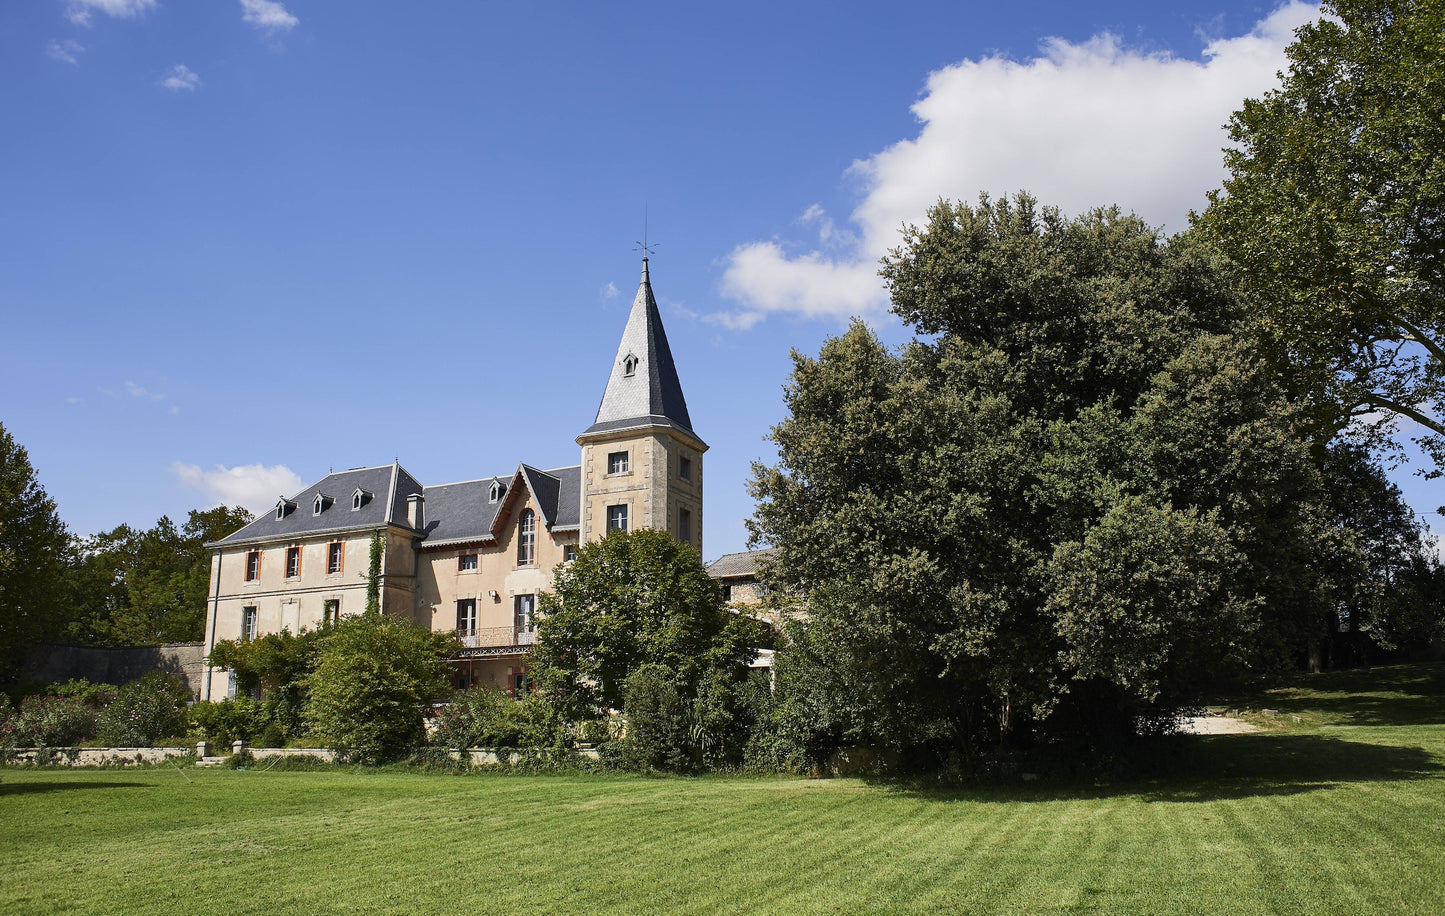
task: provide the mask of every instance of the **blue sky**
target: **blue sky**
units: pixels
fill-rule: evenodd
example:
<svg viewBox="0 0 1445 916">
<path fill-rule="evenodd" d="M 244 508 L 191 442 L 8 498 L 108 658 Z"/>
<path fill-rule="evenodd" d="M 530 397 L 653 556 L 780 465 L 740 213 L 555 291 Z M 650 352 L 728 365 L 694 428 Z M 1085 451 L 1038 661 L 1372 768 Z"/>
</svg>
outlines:
<svg viewBox="0 0 1445 916">
<path fill-rule="evenodd" d="M 1314 16 L 1312 6 L 1238 2 L 924 3 L 896 6 L 830 3 L 636 4 L 395 3 L 304 0 L 30 0 L 0 8 L 0 420 L 24 447 L 69 526 L 83 534 L 226 501 L 259 508 L 329 471 L 396 459 L 427 484 L 577 463 L 575 435 L 592 422 L 636 285 L 644 223 L 656 248 L 651 271 L 696 429 L 713 446 L 706 459 L 705 557 L 744 548 L 748 462 L 773 456 L 764 434 L 780 417 L 791 348 L 811 354 L 857 313 L 896 343 L 907 336 L 887 312 L 876 260 L 933 200 L 1028 190 L 1070 212 L 1114 202 L 1174 230 L 1220 181 L 1221 125 L 1242 99 L 1270 88 L 1292 28 Z M 1442 502 L 1431 486 L 1401 476 L 1419 510 Z"/>
</svg>

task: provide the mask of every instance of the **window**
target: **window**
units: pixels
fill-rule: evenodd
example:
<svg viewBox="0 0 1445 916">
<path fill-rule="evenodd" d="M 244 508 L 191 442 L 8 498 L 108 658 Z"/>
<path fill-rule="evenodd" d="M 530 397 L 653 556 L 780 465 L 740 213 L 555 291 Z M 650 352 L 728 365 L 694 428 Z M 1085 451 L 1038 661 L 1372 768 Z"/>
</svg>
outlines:
<svg viewBox="0 0 1445 916">
<path fill-rule="evenodd" d="M 339 622 L 339 615 L 340 599 L 328 599 L 323 601 L 323 607 L 322 622 L 323 626 L 330 626 Z"/>
<path fill-rule="evenodd" d="M 628 507 L 624 505 L 607 506 L 607 516 L 606 529 L 608 533 L 616 531 L 626 532 L 628 528 Z"/>
<path fill-rule="evenodd" d="M 514 625 L 518 632 L 531 632 L 534 628 L 532 617 L 535 610 L 535 595 L 526 594 L 514 596 Z"/>
<path fill-rule="evenodd" d="M 569 562 L 574 561 L 577 557 L 577 545 L 563 545 L 563 562 Z"/>
<path fill-rule="evenodd" d="M 690 481 L 692 478 L 692 462 L 690 458 L 684 457 L 679 457 L 678 473 L 679 479 Z"/>
<path fill-rule="evenodd" d="M 286 549 L 286 572 L 285 574 L 287 578 L 297 578 L 300 574 L 300 555 L 301 551 L 299 546 L 293 546 Z"/>
<path fill-rule="evenodd" d="M 317 494 L 313 502 L 313 516 L 318 516 L 333 504 L 334 500 L 330 497 L 322 494 Z"/>
<path fill-rule="evenodd" d="M 258 632 L 258 615 L 257 608 L 253 606 L 247 606 L 242 608 L 241 637 L 242 642 L 255 640 Z"/>
<path fill-rule="evenodd" d="M 358 488 L 353 492 L 352 501 L 352 511 L 356 511 L 360 509 L 370 501 L 372 497 L 371 492 Z"/>
<path fill-rule="evenodd" d="M 490 486 L 489 493 L 489 503 L 495 503 L 502 496 L 506 489 L 504 485 L 497 481 L 493 481 Z"/>
<path fill-rule="evenodd" d="M 474 571 L 478 569 L 478 556 L 474 553 L 464 553 L 458 555 L 458 572 Z"/>
<path fill-rule="evenodd" d="M 722 584 L 723 601 L 730 602 L 732 599 L 732 584 Z"/>
<path fill-rule="evenodd" d="M 623 359 L 624 377 L 634 377 L 639 360 L 636 356 L 630 354 Z"/>
<path fill-rule="evenodd" d="M 342 573 L 343 567 L 344 546 L 342 542 L 333 542 L 328 545 L 328 558 L 327 571 L 329 575 L 334 575 Z"/>
<path fill-rule="evenodd" d="M 518 566 L 533 566 L 535 559 L 535 513 L 529 507 L 521 515 L 518 526 L 518 543 L 517 562 Z"/>
<path fill-rule="evenodd" d="M 457 632 L 469 635 L 474 634 L 477 628 L 477 616 L 476 599 L 471 598 L 467 599 L 461 599 L 456 602 L 457 614 Z"/>
<path fill-rule="evenodd" d="M 608 454 L 608 475 L 629 473 L 629 453 L 626 451 L 613 452 Z"/>
<path fill-rule="evenodd" d="M 259 550 L 252 550 L 247 553 L 246 558 L 246 562 L 245 581 L 255 581 L 259 579 L 259 569 L 261 554 Z"/>
<path fill-rule="evenodd" d="M 692 524 L 691 513 L 689 509 L 683 508 L 679 510 L 679 531 L 678 533 L 679 541 L 686 544 L 692 544 Z"/>
<path fill-rule="evenodd" d="M 514 695 L 520 697 L 531 691 L 531 683 L 530 679 L 526 673 L 514 673 L 513 680 Z"/>
</svg>

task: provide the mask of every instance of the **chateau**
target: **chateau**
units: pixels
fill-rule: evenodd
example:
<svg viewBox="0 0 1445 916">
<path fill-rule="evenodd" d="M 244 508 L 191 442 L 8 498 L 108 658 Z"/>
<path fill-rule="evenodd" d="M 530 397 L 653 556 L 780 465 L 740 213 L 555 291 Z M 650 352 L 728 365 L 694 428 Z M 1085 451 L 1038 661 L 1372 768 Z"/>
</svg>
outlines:
<svg viewBox="0 0 1445 916">
<path fill-rule="evenodd" d="M 479 683 L 514 691 L 525 682 L 524 658 L 534 638 L 532 614 L 539 594 L 549 588 L 555 566 L 572 560 L 578 546 L 613 531 L 645 527 L 663 530 L 701 550 L 704 442 L 694 431 L 654 296 L 644 256 L 640 283 L 594 423 L 576 437 L 581 464 L 543 470 L 521 463 L 509 474 L 425 487 L 397 463 L 331 473 L 236 532 L 212 544 L 205 650 L 208 654 L 217 641 L 312 628 L 365 610 L 373 536 L 380 537 L 379 589 L 382 612 L 440 631 L 458 633 L 464 648 L 454 660 L 454 682 L 459 688 Z M 201 699 L 218 699 L 235 693 L 230 671 L 207 668 Z"/>
</svg>

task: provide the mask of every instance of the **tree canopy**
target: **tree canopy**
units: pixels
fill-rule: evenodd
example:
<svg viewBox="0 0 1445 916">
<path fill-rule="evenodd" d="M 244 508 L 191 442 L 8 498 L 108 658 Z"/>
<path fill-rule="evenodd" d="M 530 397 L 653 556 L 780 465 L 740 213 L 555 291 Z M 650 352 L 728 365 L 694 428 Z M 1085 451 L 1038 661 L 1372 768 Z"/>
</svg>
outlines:
<svg viewBox="0 0 1445 916">
<path fill-rule="evenodd" d="M 538 637 L 529 665 L 541 688 L 564 705 L 573 720 L 595 716 L 601 708 L 623 709 L 625 684 L 631 674 L 647 663 L 671 671 L 690 696 L 708 670 L 746 667 L 758 642 L 756 629 L 725 610 L 719 585 L 708 575 L 695 548 L 675 541 L 665 532 L 645 529 L 633 532 L 615 532 L 601 540 L 581 545 L 575 560 L 556 569 L 552 591 L 540 596 Z"/>
<path fill-rule="evenodd" d="M 1087 721 L 1091 741 L 1131 732 L 1139 720 L 1165 720 L 1215 678 L 1269 664 L 1324 627 L 1330 581 L 1314 561 L 1327 537 L 1318 469 L 1298 432 L 1299 414 L 1239 330 L 1240 307 L 1219 257 L 1189 234 L 1165 240 L 1136 218 L 1105 209 L 1071 220 L 1024 197 L 972 206 L 941 202 L 883 263 L 896 314 L 927 337 L 892 353 L 861 323 L 826 343 L 817 359 L 797 354 L 785 397 L 789 416 L 772 431 L 781 458 L 775 467 L 755 466 L 753 535 L 779 548 L 770 572 L 776 585 L 810 596 L 809 654 L 837 668 L 825 681 L 850 695 L 839 702 L 813 695 L 811 708 L 840 710 L 840 727 L 895 746 L 959 747 L 996 739 L 1059 736 Z"/>
<path fill-rule="evenodd" d="M 64 573 L 68 550 L 67 532 L 57 513 L 56 506 L 40 484 L 25 449 L 0 424 L 0 680 L 10 674 L 17 649 L 29 643 L 55 637 L 65 618 Z"/>
<path fill-rule="evenodd" d="M 1290 65 L 1280 88 L 1244 104 L 1228 124 L 1233 147 L 1224 152 L 1230 175 L 1197 222 L 1241 269 L 1259 313 L 1264 339 L 1280 365 L 1288 365 L 1319 411 L 1317 418 L 1328 434 L 1355 420 L 1374 430 L 1380 443 L 1400 416 L 1421 424 L 1416 440 L 1435 460 L 1432 476 L 1445 468 L 1445 38 L 1445 3 L 1440 0 L 1324 0 L 1321 21 L 1302 27 L 1288 50 Z"/>
</svg>

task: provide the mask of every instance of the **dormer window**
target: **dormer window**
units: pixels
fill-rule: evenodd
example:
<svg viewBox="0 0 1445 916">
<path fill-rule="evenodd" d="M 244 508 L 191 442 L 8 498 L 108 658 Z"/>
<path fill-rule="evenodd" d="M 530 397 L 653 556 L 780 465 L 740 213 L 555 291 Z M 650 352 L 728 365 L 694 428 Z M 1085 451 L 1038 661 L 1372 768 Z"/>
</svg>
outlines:
<svg viewBox="0 0 1445 916">
<path fill-rule="evenodd" d="M 353 493 L 352 500 L 352 511 L 356 511 L 360 509 L 372 499 L 373 494 L 358 487 Z"/>
<path fill-rule="evenodd" d="M 634 355 L 630 354 L 623 359 L 624 377 L 633 377 L 640 359 Z"/>
<path fill-rule="evenodd" d="M 317 494 L 313 501 L 313 516 L 318 516 L 335 502 L 333 498 L 322 494 Z"/>
<path fill-rule="evenodd" d="M 505 493 L 506 487 L 498 481 L 494 480 L 491 484 L 489 492 L 489 503 L 496 503 L 501 497 Z"/>
<path fill-rule="evenodd" d="M 292 501 L 282 498 L 277 503 L 275 516 L 277 520 L 284 520 L 296 507 L 296 503 Z"/>
</svg>

